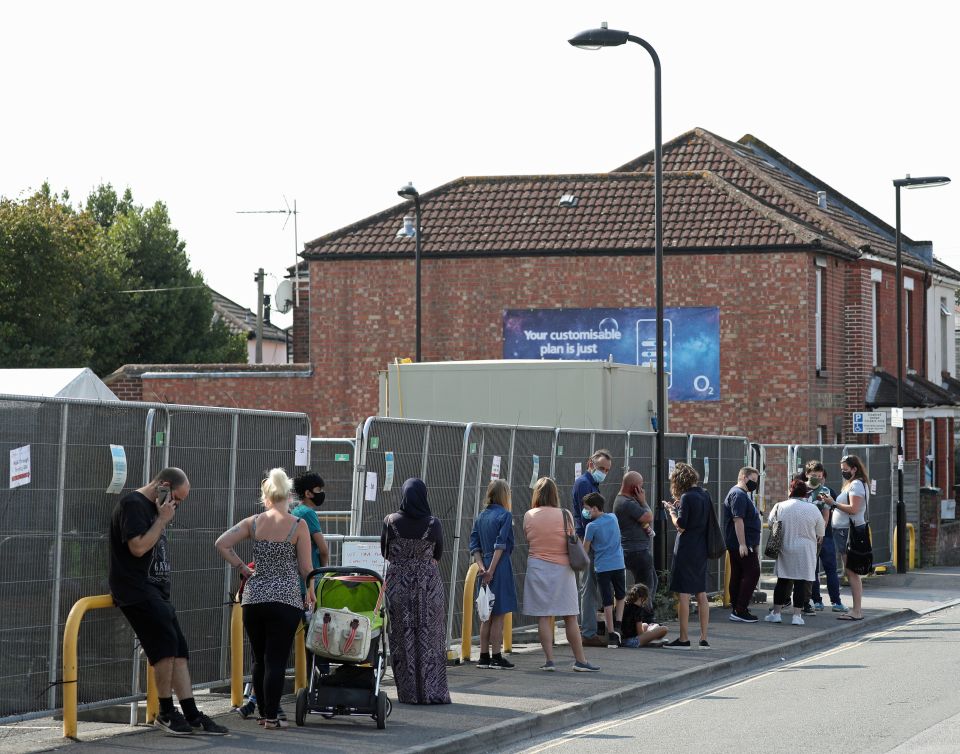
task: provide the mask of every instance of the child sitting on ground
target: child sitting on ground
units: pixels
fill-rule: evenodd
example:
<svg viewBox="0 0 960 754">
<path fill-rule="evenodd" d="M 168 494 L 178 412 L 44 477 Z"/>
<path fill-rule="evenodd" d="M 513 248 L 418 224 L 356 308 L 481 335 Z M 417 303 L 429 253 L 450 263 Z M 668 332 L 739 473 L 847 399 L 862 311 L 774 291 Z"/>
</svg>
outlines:
<svg viewBox="0 0 960 754">
<path fill-rule="evenodd" d="M 584 546 L 588 553 L 593 549 L 594 568 L 601 597 L 607 630 L 608 645 L 619 646 L 621 642 L 620 634 L 614 629 L 614 604 L 616 608 L 616 617 L 619 624 L 624 608 L 625 586 L 624 557 L 618 520 L 614 513 L 604 513 L 605 500 L 600 493 L 590 493 L 582 499 L 582 515 L 588 522 L 585 529 Z"/>
<path fill-rule="evenodd" d="M 653 644 L 657 646 L 662 644 L 662 639 L 666 636 L 668 629 L 653 622 L 653 612 L 647 586 L 642 583 L 637 583 L 631 588 L 626 597 L 623 614 L 622 627 L 622 647 L 636 648 Z"/>
</svg>

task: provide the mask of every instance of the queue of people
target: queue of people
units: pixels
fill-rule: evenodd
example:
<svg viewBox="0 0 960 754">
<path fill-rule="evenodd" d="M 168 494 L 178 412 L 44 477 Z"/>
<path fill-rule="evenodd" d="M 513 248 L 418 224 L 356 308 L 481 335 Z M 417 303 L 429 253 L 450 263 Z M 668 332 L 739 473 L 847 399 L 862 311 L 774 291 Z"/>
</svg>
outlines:
<svg viewBox="0 0 960 754">
<path fill-rule="evenodd" d="M 613 464 L 609 450 L 595 450 L 573 485 L 570 509 L 562 505 L 555 480 L 543 476 L 534 483 L 531 504 L 521 521 L 528 551 L 520 606 L 513 569 L 514 535 L 510 485 L 501 479 L 491 481 L 468 543 L 481 580 L 493 596 L 489 617 L 480 624 L 480 669 L 510 670 L 515 665 L 502 654 L 505 615 L 518 609 L 538 619 L 538 633 L 544 657 L 540 670 L 555 672 L 553 618 L 562 617 L 576 672 L 600 672 L 584 655 L 584 646 L 693 648 L 689 634 L 690 596 L 698 603 L 699 649 L 710 649 L 707 591 L 708 537 L 713 502 L 692 466 L 677 462 L 670 478 L 671 499 L 661 502 L 676 530 L 669 590 L 677 595 L 679 636 L 666 642 L 667 629 L 654 621 L 654 599 L 658 586 L 653 560 L 653 511 L 646 501 L 643 476 L 633 470 L 625 473 L 610 511 L 599 488 Z M 260 487 L 263 511 L 243 519 L 216 539 L 217 553 L 241 573 L 244 627 L 253 650 L 253 701 L 266 730 L 288 725 L 280 703 L 286 663 L 296 631 L 315 601 L 311 572 L 327 563 L 329 552 L 315 511 L 324 501 L 323 480 L 313 473 L 291 480 L 282 469 L 272 469 Z M 187 667 L 188 648 L 171 601 L 165 529 L 191 488 L 184 471 L 168 467 L 147 485 L 121 498 L 111 522 L 109 583 L 114 600 L 134 630 L 156 674 L 161 708 L 155 724 L 171 735 L 225 735 L 227 730 L 196 709 Z M 431 512 L 425 483 L 413 477 L 403 484 L 399 509 L 384 519 L 380 547 L 388 565 L 385 578 L 389 615 L 388 630 L 398 701 L 411 704 L 449 704 L 444 627 L 445 587 L 438 568 L 444 545 L 442 524 Z M 854 603 L 850 611 L 841 602 L 835 554 L 845 557 L 852 527 L 865 527 L 870 482 L 866 468 L 856 455 L 847 455 L 839 465 L 844 484 L 838 496 L 828 487 L 822 463 L 812 462 L 791 482 L 788 499 L 773 505 L 768 519 L 781 530 L 773 605 L 764 622 L 781 623 L 783 608 L 793 605 L 792 624 L 804 625 L 803 614 L 820 610 L 818 570 L 825 570 L 831 606 L 841 620 L 863 620 L 861 576 L 846 568 Z M 730 565 L 731 622 L 754 623 L 758 620 L 748 609 L 759 579 L 760 516 L 750 494 L 757 490 L 759 471 L 745 466 L 722 504 L 722 529 Z M 244 539 L 252 540 L 254 561 L 247 565 L 233 549 Z M 590 564 L 575 572 L 570 549 L 582 547 Z M 598 635 L 597 609 L 603 609 L 606 637 Z M 629 569 L 636 583 L 627 591 L 625 571 Z M 300 504 L 290 511 L 293 490 Z"/>
</svg>

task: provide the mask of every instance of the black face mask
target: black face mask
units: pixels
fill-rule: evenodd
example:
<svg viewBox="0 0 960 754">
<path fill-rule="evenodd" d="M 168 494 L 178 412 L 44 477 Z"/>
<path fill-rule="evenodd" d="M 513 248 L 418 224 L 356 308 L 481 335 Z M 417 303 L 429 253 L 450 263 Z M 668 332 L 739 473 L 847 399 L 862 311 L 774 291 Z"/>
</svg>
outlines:
<svg viewBox="0 0 960 754">
<path fill-rule="evenodd" d="M 746 487 L 748 491 L 752 493 L 758 489 L 758 482 L 751 479 L 747 479 L 746 482 Z"/>
<path fill-rule="evenodd" d="M 854 474 L 853 472 L 849 471 L 843 471 L 842 470 L 841 475 L 844 480 L 849 480 L 853 478 Z"/>
<path fill-rule="evenodd" d="M 325 500 L 325 492 L 321 491 L 320 493 L 313 495 L 312 502 L 316 507 L 322 506 Z"/>
</svg>

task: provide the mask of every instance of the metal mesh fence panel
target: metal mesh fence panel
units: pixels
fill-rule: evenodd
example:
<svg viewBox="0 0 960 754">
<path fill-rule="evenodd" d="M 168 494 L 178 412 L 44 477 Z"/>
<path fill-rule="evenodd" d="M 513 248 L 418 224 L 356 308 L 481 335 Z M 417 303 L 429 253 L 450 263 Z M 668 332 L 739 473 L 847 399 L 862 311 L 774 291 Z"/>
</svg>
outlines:
<svg viewBox="0 0 960 754">
<path fill-rule="evenodd" d="M 60 676 L 62 633 L 67 614 L 78 598 L 107 592 L 108 537 L 111 513 L 122 495 L 142 485 L 166 464 L 183 467 L 191 481 L 191 493 L 167 531 L 173 575 L 172 597 L 191 649 L 191 673 L 195 684 L 216 683 L 227 677 L 224 603 L 229 572 L 212 547 L 215 537 L 246 511 L 254 511 L 263 470 L 279 465 L 293 472 L 295 435 L 309 435 L 309 422 L 304 415 L 171 406 L 131 402 L 101 403 L 91 401 L 0 396 L 0 457 L 6 467 L 12 449 L 30 445 L 30 483 L 0 492 L 0 553 L 7 567 L 0 579 L 0 657 L 0 717 L 31 713 L 60 706 L 59 685 L 43 690 Z M 87 614 L 80 633 L 78 698 L 81 703 L 134 698 L 140 694 L 145 678 L 132 633 L 118 610 L 102 610 Z M 127 477 L 119 493 L 107 493 L 114 471 L 110 445 L 123 446 L 127 465 Z M 243 490 L 245 505 L 238 503 L 237 490 Z"/>
<path fill-rule="evenodd" d="M 871 481 L 867 515 L 870 527 L 874 560 L 874 564 L 891 564 L 893 559 L 893 536 L 896 523 L 894 482 L 896 457 L 895 450 L 892 446 L 866 445 L 846 445 L 843 450 L 844 455 L 853 454 L 859 456 L 866 466 Z"/>
<path fill-rule="evenodd" d="M 324 480 L 325 501 L 323 507 L 317 512 L 324 534 L 349 534 L 351 530 L 350 511 L 354 492 L 353 488 L 355 476 L 353 472 L 355 457 L 355 440 L 351 438 L 313 438 L 311 442 L 310 470 L 319 474 Z"/>
</svg>

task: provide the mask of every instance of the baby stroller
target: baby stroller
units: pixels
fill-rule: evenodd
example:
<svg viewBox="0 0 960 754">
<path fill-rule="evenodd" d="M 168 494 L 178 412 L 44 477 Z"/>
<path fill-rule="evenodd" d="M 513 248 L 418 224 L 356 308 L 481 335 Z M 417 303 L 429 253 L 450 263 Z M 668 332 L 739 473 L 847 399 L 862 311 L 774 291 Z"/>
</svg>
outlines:
<svg viewBox="0 0 960 754">
<path fill-rule="evenodd" d="M 306 633 L 305 644 L 313 655 L 308 668 L 308 688 L 298 690 L 296 698 L 296 724 L 303 727 L 308 714 L 319 714 L 327 720 L 339 715 L 369 715 L 376 721 L 378 729 L 383 729 L 393 707 L 385 692 L 379 688 L 386 667 L 387 643 L 387 606 L 383 580 L 375 571 L 353 567 L 327 567 L 314 570 L 310 576 L 320 575 L 316 585 L 316 605 Z M 332 673 L 330 662 L 339 665 Z"/>
</svg>

